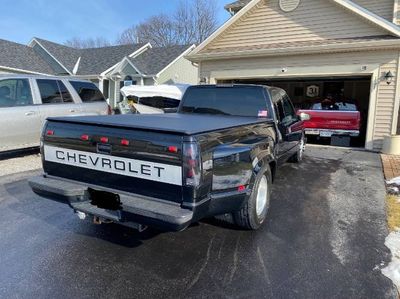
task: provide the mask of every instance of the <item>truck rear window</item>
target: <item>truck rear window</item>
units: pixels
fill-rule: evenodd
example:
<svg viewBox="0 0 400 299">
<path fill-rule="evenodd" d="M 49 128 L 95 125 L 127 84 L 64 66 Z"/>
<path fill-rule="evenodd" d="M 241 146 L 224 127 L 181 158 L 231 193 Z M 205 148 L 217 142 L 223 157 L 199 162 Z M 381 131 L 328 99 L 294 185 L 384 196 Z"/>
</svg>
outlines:
<svg viewBox="0 0 400 299">
<path fill-rule="evenodd" d="M 238 116 L 256 117 L 260 115 L 264 117 L 271 118 L 272 116 L 270 109 L 267 104 L 265 96 L 266 96 L 261 87 L 236 87 L 204 86 L 202 87 L 189 87 L 184 94 L 180 108 L 180 112 L 185 113 L 216 114 Z"/>
<path fill-rule="evenodd" d="M 70 81 L 71 84 L 75 90 L 79 95 L 83 103 L 84 102 L 92 102 L 105 101 L 103 94 L 100 91 L 96 86 L 95 84 L 89 82 L 75 81 Z"/>
<path fill-rule="evenodd" d="M 321 102 L 315 103 L 311 105 L 310 110 L 319 110 L 338 111 L 358 111 L 357 107 L 354 103 L 344 102 L 333 102 L 323 101 Z"/>
</svg>

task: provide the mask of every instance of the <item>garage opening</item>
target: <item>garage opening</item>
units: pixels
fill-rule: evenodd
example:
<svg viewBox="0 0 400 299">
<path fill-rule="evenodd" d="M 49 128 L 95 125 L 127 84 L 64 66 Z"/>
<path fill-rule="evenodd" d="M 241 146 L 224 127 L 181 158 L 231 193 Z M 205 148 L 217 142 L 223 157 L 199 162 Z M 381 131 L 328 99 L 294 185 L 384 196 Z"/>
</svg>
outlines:
<svg viewBox="0 0 400 299">
<path fill-rule="evenodd" d="M 308 142 L 320 144 L 359 147 L 365 147 L 365 142 L 366 136 L 370 96 L 371 76 L 363 76 L 361 77 L 327 77 L 321 78 L 259 79 L 252 79 L 218 80 L 218 83 L 257 84 L 273 86 L 284 89 L 288 94 L 297 110 L 320 110 L 324 112 L 332 111 L 346 113 L 353 111 L 358 111 L 360 123 L 358 136 L 352 132 L 343 130 L 329 130 L 329 127 L 336 123 L 336 128 L 340 125 L 346 125 L 347 120 L 334 120 L 324 119 L 327 123 L 323 125 L 325 129 L 321 130 L 309 130 L 308 138 Z M 329 103 L 329 105 L 324 104 Z"/>
</svg>

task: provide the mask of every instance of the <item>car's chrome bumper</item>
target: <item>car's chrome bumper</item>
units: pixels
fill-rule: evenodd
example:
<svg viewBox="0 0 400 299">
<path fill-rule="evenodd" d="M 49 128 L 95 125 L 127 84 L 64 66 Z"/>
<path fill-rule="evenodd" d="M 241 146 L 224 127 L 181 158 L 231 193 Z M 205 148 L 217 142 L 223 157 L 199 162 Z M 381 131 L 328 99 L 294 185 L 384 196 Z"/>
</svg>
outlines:
<svg viewBox="0 0 400 299">
<path fill-rule="evenodd" d="M 330 137 L 333 135 L 349 136 L 353 137 L 357 137 L 360 135 L 360 131 L 358 130 L 351 130 L 331 129 L 321 129 L 315 128 L 317 129 L 305 129 L 305 134 L 308 135 L 313 135 L 323 137 Z"/>
</svg>

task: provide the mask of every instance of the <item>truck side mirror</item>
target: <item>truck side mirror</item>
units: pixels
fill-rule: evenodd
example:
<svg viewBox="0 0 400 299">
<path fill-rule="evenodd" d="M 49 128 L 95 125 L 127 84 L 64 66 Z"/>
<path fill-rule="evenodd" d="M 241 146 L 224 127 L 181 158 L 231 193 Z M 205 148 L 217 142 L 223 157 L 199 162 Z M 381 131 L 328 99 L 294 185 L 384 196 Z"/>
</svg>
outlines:
<svg viewBox="0 0 400 299">
<path fill-rule="evenodd" d="M 308 114 L 303 112 L 299 114 L 299 117 L 301 121 L 307 121 L 311 119 L 311 116 Z"/>
</svg>

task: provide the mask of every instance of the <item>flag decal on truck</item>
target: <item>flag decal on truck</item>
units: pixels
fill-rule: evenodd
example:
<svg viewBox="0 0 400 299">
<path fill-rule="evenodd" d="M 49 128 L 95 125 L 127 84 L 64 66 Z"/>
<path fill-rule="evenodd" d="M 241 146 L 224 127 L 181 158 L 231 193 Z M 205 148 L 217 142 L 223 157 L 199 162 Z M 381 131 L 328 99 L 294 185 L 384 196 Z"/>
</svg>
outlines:
<svg viewBox="0 0 400 299">
<path fill-rule="evenodd" d="M 45 145 L 44 146 L 44 157 L 45 161 L 57 163 L 89 169 L 116 174 L 154 181 L 181 186 L 182 184 L 182 168 L 179 166 L 152 162 L 113 156 L 75 150 Z"/>
</svg>

